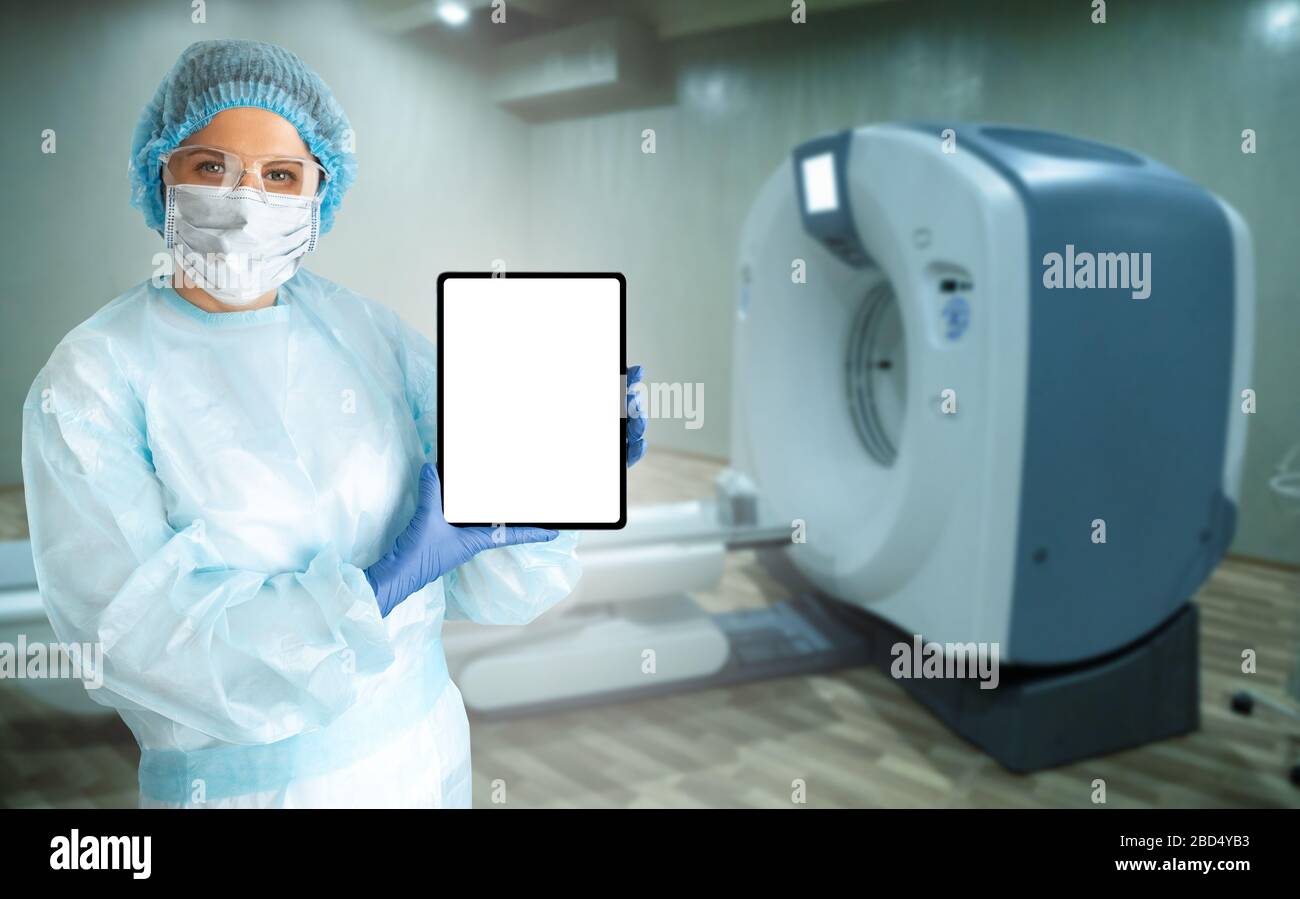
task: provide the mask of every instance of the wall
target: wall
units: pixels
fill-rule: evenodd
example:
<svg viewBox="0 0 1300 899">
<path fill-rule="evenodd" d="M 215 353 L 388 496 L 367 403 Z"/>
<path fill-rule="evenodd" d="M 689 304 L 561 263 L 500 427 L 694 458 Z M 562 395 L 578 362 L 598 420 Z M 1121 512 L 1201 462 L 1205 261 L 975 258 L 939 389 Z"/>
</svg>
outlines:
<svg viewBox="0 0 1300 899">
<path fill-rule="evenodd" d="M 437 272 L 448 269 L 483 269 L 521 240 L 525 214 L 521 159 L 526 126 L 488 101 L 482 77 L 434 52 L 419 36 L 400 38 L 372 31 L 351 4 L 224 2 L 207 4 L 207 24 L 190 23 L 190 3 L 57 3 L 9 11 L 0 45 L 0 105 L 5 117 L 0 148 L 8 178 L 0 235 L 7 263 L 0 270 L 0 484 L 20 481 L 21 404 L 36 373 L 65 333 L 113 297 L 149 277 L 161 240 L 129 204 L 126 168 L 131 136 L 141 111 L 181 51 L 192 41 L 229 37 L 257 38 L 285 45 L 306 60 L 331 85 L 356 129 L 359 175 L 332 229 L 308 263 L 310 268 L 392 306 L 427 333 L 434 333 Z M 41 154 L 41 132 L 48 127 L 57 131 L 57 153 Z"/>
<path fill-rule="evenodd" d="M 1291 156 L 1300 134 L 1300 23 L 1295 0 L 1154 0 L 1109 4 L 1107 25 L 1092 25 L 1088 0 L 997 2 L 903 0 L 824 14 L 812 0 L 808 25 L 773 24 L 670 41 L 663 61 L 677 98 L 673 104 L 526 127 L 490 101 L 482 73 L 449 60 L 418 34 L 399 39 L 372 31 L 344 4 L 224 2 L 208 4 L 208 24 L 191 25 L 189 3 L 62 3 L 10 13 L 0 43 L 0 157 L 7 163 L 8 195 L 0 233 L 8 261 L 0 273 L 0 483 L 19 480 L 19 407 L 33 376 L 61 335 L 117 293 L 147 277 L 158 239 L 127 205 L 125 159 L 136 116 L 179 51 L 193 39 L 250 35 L 284 44 L 304 56 L 332 84 L 357 127 L 361 175 L 311 267 L 393 306 L 427 332 L 433 329 L 433 277 L 444 268 L 483 268 L 498 257 L 514 268 L 619 268 L 630 278 L 629 355 L 658 379 L 704 384 L 704 428 L 689 431 L 681 422 L 656 422 L 654 443 L 721 457 L 729 450 L 730 340 L 737 235 L 755 191 L 793 146 L 814 134 L 874 121 L 932 118 L 1009 121 L 1060 130 L 1139 150 L 1172 165 L 1237 206 L 1255 230 L 1259 285 L 1257 375 L 1260 411 L 1253 420 L 1236 552 L 1300 563 L 1300 525 L 1265 488 L 1273 466 L 1300 436 L 1300 309 L 1293 292 L 1300 277 L 1298 175 Z M 1260 136 L 1257 156 L 1240 153 L 1241 129 L 1250 127 Z M 58 130 L 58 154 L 39 153 L 43 128 Z M 657 132 L 657 154 L 640 152 L 645 127 Z"/>
<path fill-rule="evenodd" d="M 631 354 L 657 379 L 705 382 L 706 427 L 692 432 L 678 423 L 656 422 L 655 442 L 722 456 L 728 449 L 729 355 L 737 235 L 756 190 L 795 145 L 818 133 L 877 121 L 935 119 L 1024 123 L 1129 147 L 1163 161 L 1217 193 L 1240 211 L 1254 230 L 1259 285 L 1256 381 L 1260 412 L 1253 418 L 1236 552 L 1300 563 L 1300 526 L 1265 484 L 1287 447 L 1300 440 L 1300 307 L 1294 296 L 1300 277 L 1300 179 L 1293 155 L 1300 137 L 1300 19 L 1294 2 L 1111 2 L 1106 25 L 1091 24 L 1089 2 L 926 2 L 907 0 L 819 17 L 813 1 L 808 25 L 770 25 L 674 42 L 667 62 L 677 96 L 675 105 L 534 126 L 528 165 L 535 217 L 528 246 L 529 262 L 564 267 L 617 267 L 628 273 Z M 1240 149 L 1242 128 L 1256 129 L 1259 153 L 1245 156 Z M 656 129 L 657 154 L 641 153 L 641 132 Z"/>
</svg>

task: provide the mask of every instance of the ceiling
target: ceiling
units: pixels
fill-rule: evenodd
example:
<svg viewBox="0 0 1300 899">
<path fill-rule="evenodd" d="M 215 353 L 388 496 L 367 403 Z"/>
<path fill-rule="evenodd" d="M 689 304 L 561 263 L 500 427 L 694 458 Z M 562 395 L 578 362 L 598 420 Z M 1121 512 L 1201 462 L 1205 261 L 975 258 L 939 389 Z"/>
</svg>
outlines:
<svg viewBox="0 0 1300 899">
<path fill-rule="evenodd" d="M 783 20 L 791 16 L 790 0 L 504 0 L 504 8 L 510 30 L 492 28 L 493 0 L 364 0 L 363 7 L 378 26 L 397 32 L 422 30 L 467 44 L 499 43 L 566 26 L 617 16 L 638 20 L 652 27 L 660 39 L 671 39 Z M 844 9 L 900 0 L 808 0 L 809 17 Z M 467 22 L 453 27 L 440 15 L 440 7 L 456 7 L 468 14 Z"/>
<path fill-rule="evenodd" d="M 653 24 L 661 38 L 668 39 L 786 19 L 791 15 L 791 3 L 787 0 L 623 0 L 618 3 L 597 3 L 596 7 L 608 10 L 613 6 L 619 6 Z M 807 15 L 812 16 L 844 9 L 869 5 L 889 0 L 809 0 Z"/>
<path fill-rule="evenodd" d="M 459 59 L 485 73 L 497 104 L 532 122 L 672 102 L 672 82 L 662 73 L 663 43 L 694 36 L 790 20 L 792 0 L 427 0 L 362 0 L 362 9 L 373 26 L 420 41 L 444 55 Z M 897 0 L 808 0 L 810 17 Z M 504 12 L 506 28 L 499 22 Z"/>
</svg>

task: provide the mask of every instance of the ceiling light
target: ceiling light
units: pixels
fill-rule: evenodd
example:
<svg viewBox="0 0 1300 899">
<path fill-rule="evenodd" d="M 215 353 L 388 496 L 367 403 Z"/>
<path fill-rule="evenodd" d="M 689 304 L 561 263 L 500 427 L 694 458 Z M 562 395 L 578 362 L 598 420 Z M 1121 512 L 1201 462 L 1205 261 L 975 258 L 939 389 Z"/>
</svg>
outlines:
<svg viewBox="0 0 1300 899">
<path fill-rule="evenodd" d="M 462 26 L 469 18 L 469 12 L 464 4 L 453 2 L 440 2 L 436 8 L 436 15 L 445 23 L 452 26 Z"/>
</svg>

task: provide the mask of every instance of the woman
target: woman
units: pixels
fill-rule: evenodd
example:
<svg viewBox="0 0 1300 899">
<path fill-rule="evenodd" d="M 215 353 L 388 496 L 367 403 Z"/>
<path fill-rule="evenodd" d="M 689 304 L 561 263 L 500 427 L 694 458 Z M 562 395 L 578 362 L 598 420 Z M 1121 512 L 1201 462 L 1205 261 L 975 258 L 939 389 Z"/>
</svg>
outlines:
<svg viewBox="0 0 1300 899">
<path fill-rule="evenodd" d="M 434 468 L 436 377 L 434 347 L 386 309 L 298 267 L 329 226 L 355 169 L 348 121 L 324 83 L 293 54 L 262 42 L 220 41 L 196 43 L 184 52 L 140 120 L 132 152 L 133 203 L 172 250 L 178 264 L 170 285 L 147 282 L 116 298 L 65 337 L 37 378 L 24 409 L 23 467 L 37 577 L 50 621 L 63 644 L 101 644 L 103 686 L 90 695 L 117 709 L 141 745 L 141 806 L 470 806 L 469 728 L 460 694 L 448 677 L 439 635 L 444 618 L 523 625 L 568 594 L 579 578 L 575 532 L 461 529 L 445 524 Z M 628 418 L 628 464 L 643 452 L 644 418 Z"/>
</svg>

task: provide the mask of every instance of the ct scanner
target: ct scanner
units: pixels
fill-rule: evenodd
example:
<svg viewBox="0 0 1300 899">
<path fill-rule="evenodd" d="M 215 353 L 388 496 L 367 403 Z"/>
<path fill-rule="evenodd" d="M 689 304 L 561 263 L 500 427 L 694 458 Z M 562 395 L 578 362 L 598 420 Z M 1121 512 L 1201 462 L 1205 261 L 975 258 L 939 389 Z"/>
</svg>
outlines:
<svg viewBox="0 0 1300 899">
<path fill-rule="evenodd" d="M 894 648 L 916 636 L 930 644 L 996 646 L 1002 671 L 996 690 L 952 677 L 899 682 L 950 726 L 1015 771 L 1040 768 L 1192 730 L 1199 721 L 1197 618 L 1190 598 L 1221 558 L 1233 534 L 1246 424 L 1238 399 L 1250 385 L 1254 285 L 1250 232 L 1232 208 L 1170 169 L 1127 151 L 1047 132 L 988 125 L 890 124 L 822 136 L 797 148 L 761 188 L 741 235 L 735 330 L 731 464 L 712 499 L 631 511 L 627 530 L 583 535 L 584 578 L 573 598 L 528 629 L 509 632 L 450 623 L 445 637 L 451 666 L 469 707 L 484 714 L 537 710 L 863 663 L 889 670 Z M 709 616 L 688 596 L 719 581 L 727 550 L 754 546 L 790 589 L 792 600 L 768 608 Z M 1044 274 L 1053 253 L 1094 271 L 1060 286 Z M 1133 290 L 1141 264 L 1148 296 Z"/>
</svg>

